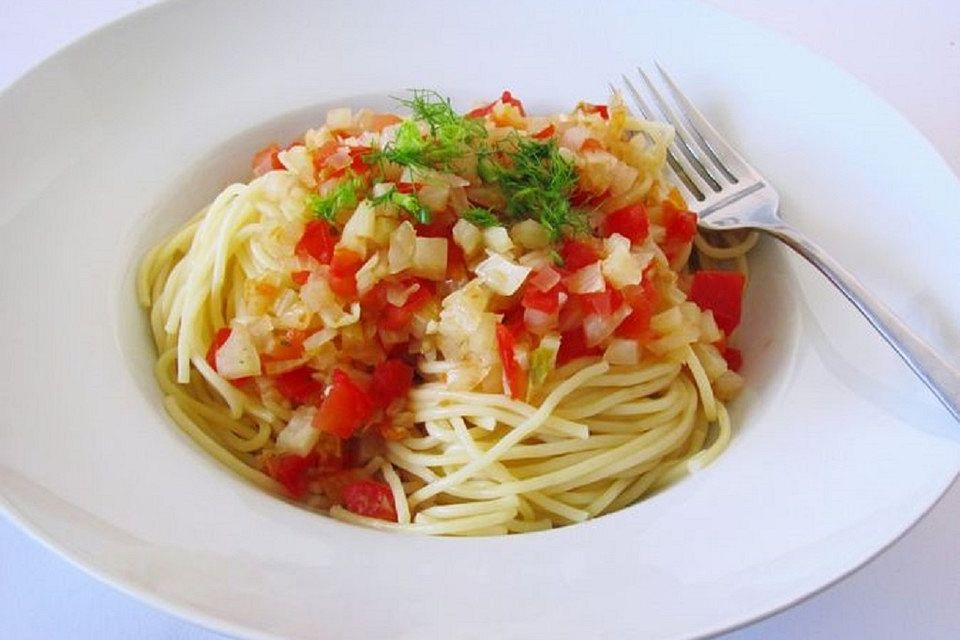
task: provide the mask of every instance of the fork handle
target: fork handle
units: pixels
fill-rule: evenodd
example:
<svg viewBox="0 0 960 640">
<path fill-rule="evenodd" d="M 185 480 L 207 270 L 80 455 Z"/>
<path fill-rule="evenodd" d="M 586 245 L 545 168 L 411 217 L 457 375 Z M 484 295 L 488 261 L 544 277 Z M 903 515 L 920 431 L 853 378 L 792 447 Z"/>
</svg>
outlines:
<svg viewBox="0 0 960 640">
<path fill-rule="evenodd" d="M 956 420 L 960 422 L 960 372 L 952 367 L 893 313 L 887 306 L 874 296 L 848 271 L 818 246 L 798 231 L 787 225 L 779 224 L 763 230 L 782 241 L 802 256 L 827 277 L 879 332 L 951 413 Z"/>
</svg>

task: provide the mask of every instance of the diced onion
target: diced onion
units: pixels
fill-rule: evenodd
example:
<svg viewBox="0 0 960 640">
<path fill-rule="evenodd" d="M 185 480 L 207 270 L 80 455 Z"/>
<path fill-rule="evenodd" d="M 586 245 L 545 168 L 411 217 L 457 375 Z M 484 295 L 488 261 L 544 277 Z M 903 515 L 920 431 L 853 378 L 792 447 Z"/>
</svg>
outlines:
<svg viewBox="0 0 960 640">
<path fill-rule="evenodd" d="M 345 312 L 331 289 L 325 277 L 319 274 L 313 274 L 307 282 L 300 290 L 300 296 L 307 308 L 311 311 L 318 314 L 326 327 L 339 327 L 346 326 L 358 322 L 360 315 L 360 304 L 355 302 L 351 304 L 349 313 Z"/>
<path fill-rule="evenodd" d="M 608 346 L 603 355 L 603 359 L 613 365 L 635 365 L 639 363 L 640 359 L 640 348 L 639 344 L 636 340 L 622 339 L 613 339 Z"/>
<path fill-rule="evenodd" d="M 418 198 L 423 206 L 432 211 L 441 211 L 446 209 L 450 191 L 450 186 L 443 184 L 426 184 L 421 187 L 417 193 Z"/>
<path fill-rule="evenodd" d="M 601 267 L 600 261 L 590 264 L 576 271 L 565 279 L 565 283 L 570 292 L 579 294 L 601 292 L 605 290 L 605 283 Z"/>
<path fill-rule="evenodd" d="M 659 334 L 664 335 L 679 330 L 683 322 L 683 315 L 678 307 L 671 307 L 671 308 L 653 316 L 650 322 L 650 327 Z"/>
<path fill-rule="evenodd" d="M 459 219 L 452 229 L 452 237 L 455 243 L 462 249 L 465 256 L 469 258 L 474 256 L 479 250 L 483 242 L 483 237 L 481 232 L 475 225 L 464 219 Z"/>
<path fill-rule="evenodd" d="M 495 292 L 501 295 L 512 295 L 518 290 L 532 269 L 511 262 L 498 253 L 492 253 L 475 268 L 475 274 Z"/>
<path fill-rule="evenodd" d="M 638 177 L 638 170 L 624 162 L 618 162 L 613 169 L 611 174 L 610 197 L 616 197 L 628 191 Z"/>
<path fill-rule="evenodd" d="M 414 283 L 406 287 L 402 287 L 392 286 L 387 289 L 386 299 L 389 304 L 398 307 L 403 306 L 411 295 L 419 289 L 421 285 Z"/>
<path fill-rule="evenodd" d="M 607 280 L 617 289 L 630 285 L 636 285 L 641 282 L 643 271 L 652 256 L 632 253 L 630 249 L 631 245 L 630 240 L 615 233 L 605 240 L 605 244 L 608 254 L 602 264 L 602 271 Z"/>
<path fill-rule="evenodd" d="M 306 353 L 311 354 L 319 350 L 321 346 L 329 342 L 336 337 L 337 333 L 334 329 L 327 328 L 323 328 L 307 337 L 303 342 L 303 348 Z"/>
<path fill-rule="evenodd" d="M 699 325 L 701 339 L 702 341 L 711 343 L 719 341 L 722 337 L 721 331 L 716 323 L 712 310 L 706 310 L 701 313 Z"/>
<path fill-rule="evenodd" d="M 249 332 L 243 325 L 235 324 L 232 328 L 228 339 L 216 350 L 215 359 L 217 372 L 224 378 L 229 380 L 259 375 L 261 368 L 260 358 Z"/>
<path fill-rule="evenodd" d="M 388 255 L 389 273 L 395 274 L 407 269 L 413 264 L 413 260 L 416 247 L 416 233 L 414 228 L 409 221 L 405 221 L 394 230 L 390 237 Z"/>
<path fill-rule="evenodd" d="M 366 241 L 375 237 L 376 226 L 375 222 L 376 218 L 375 208 L 366 200 L 359 204 L 344 226 L 339 245 L 366 257 Z"/>
<path fill-rule="evenodd" d="M 320 430 L 314 427 L 312 423 L 317 410 L 314 406 L 304 405 L 295 410 L 287 424 L 279 433 L 277 437 L 277 450 L 281 452 L 287 452 L 302 456 L 308 455 L 318 442 L 321 434 Z"/>
<path fill-rule="evenodd" d="M 298 359 L 263 362 L 263 373 L 268 376 L 278 375 L 300 367 L 310 359 L 309 357 L 296 358 Z"/>
<path fill-rule="evenodd" d="M 510 235 L 513 241 L 525 249 L 534 250 L 546 248 L 550 243 L 550 238 L 545 228 L 538 222 L 532 219 L 528 219 L 515 224 L 510 231 Z"/>
<path fill-rule="evenodd" d="M 548 313 L 532 308 L 528 308 L 524 310 L 524 325 L 530 332 L 538 335 L 542 335 L 546 334 L 556 327 L 558 323 L 558 313 Z"/>
<path fill-rule="evenodd" d="M 489 249 L 498 253 L 506 253 L 515 248 L 505 227 L 495 226 L 483 230 L 484 243 Z"/>
<path fill-rule="evenodd" d="M 369 259 L 356 273 L 355 278 L 358 294 L 363 295 L 371 289 L 381 280 L 388 275 L 388 270 L 385 259 L 384 261 L 380 252 L 373 254 Z"/>
<path fill-rule="evenodd" d="M 575 126 L 566 130 L 561 137 L 560 146 L 574 151 L 578 151 L 585 141 L 590 137 L 590 133 L 587 128 L 579 126 Z"/>
<path fill-rule="evenodd" d="M 443 280 L 446 274 L 447 258 L 447 240 L 443 238 L 426 238 L 416 237 L 412 264 L 410 269 L 412 274 L 431 280 Z"/>
<path fill-rule="evenodd" d="M 605 317 L 595 313 L 589 314 L 585 317 L 583 323 L 587 346 L 592 347 L 597 346 L 613 333 L 623 320 L 632 313 L 632 309 L 627 305 L 623 305 L 609 315 Z"/>
<path fill-rule="evenodd" d="M 549 291 L 561 281 L 562 277 L 556 270 L 549 266 L 545 266 L 536 270 L 530 279 L 530 284 L 543 292 Z"/>
<path fill-rule="evenodd" d="M 312 158 L 306 148 L 301 145 L 297 145 L 287 150 L 279 152 L 278 159 L 285 168 L 296 175 L 300 181 L 310 188 L 315 187 L 317 183 L 314 174 L 314 170 Z"/>
</svg>

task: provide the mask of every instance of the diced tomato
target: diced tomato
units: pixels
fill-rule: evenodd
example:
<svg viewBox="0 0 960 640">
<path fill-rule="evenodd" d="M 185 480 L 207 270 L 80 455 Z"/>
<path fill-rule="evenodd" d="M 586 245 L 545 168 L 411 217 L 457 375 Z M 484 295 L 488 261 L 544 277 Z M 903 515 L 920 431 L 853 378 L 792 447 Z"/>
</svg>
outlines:
<svg viewBox="0 0 960 640">
<path fill-rule="evenodd" d="M 561 333 L 561 342 L 557 357 L 557 364 L 561 366 L 566 363 L 581 357 L 600 355 L 601 351 L 599 347 L 587 347 L 586 340 L 582 327 L 578 327 Z"/>
<path fill-rule="evenodd" d="M 564 242 L 560 249 L 560 254 L 564 261 L 564 267 L 571 271 L 575 271 L 583 267 L 593 264 L 599 260 L 599 254 L 596 248 L 588 242 L 572 238 L 568 238 Z"/>
<path fill-rule="evenodd" d="M 504 104 L 508 104 L 513 106 L 519 111 L 520 115 L 525 117 L 525 111 L 521 101 L 512 96 L 511 91 L 505 90 L 502 94 L 500 100 Z"/>
<path fill-rule="evenodd" d="M 301 286 L 305 284 L 309 279 L 310 271 L 306 270 L 298 271 L 292 273 L 291 278 L 294 283 Z"/>
<path fill-rule="evenodd" d="M 616 233 L 628 238 L 634 244 L 642 243 L 646 238 L 649 232 L 649 224 L 646 209 L 642 203 L 637 203 L 616 210 L 606 215 L 601 225 L 601 231 L 604 238 Z"/>
<path fill-rule="evenodd" d="M 473 109 L 464 116 L 468 118 L 481 118 L 491 113 L 497 102 L 501 102 L 504 104 L 510 104 L 517 108 L 521 116 L 526 115 L 521 101 L 512 96 L 511 91 L 504 91 L 501 96 L 500 100 L 492 102 L 486 105 Z"/>
<path fill-rule="evenodd" d="M 549 125 L 536 133 L 532 134 L 532 138 L 540 140 L 548 139 L 554 135 L 556 129 L 553 124 L 549 124 Z"/>
<path fill-rule="evenodd" d="M 501 324 L 513 335 L 515 339 L 519 339 L 522 335 L 525 329 L 524 314 L 524 308 L 520 305 L 516 305 L 505 313 Z"/>
<path fill-rule="evenodd" d="M 322 490 L 327 497 L 335 504 L 343 504 L 343 492 L 345 488 L 358 480 L 358 475 L 355 469 L 344 468 L 329 474 L 322 478 L 321 483 Z"/>
<path fill-rule="evenodd" d="M 309 255 L 322 264 L 330 264 L 334 254 L 337 238 L 334 228 L 325 220 L 311 220 L 305 227 L 304 231 L 295 248 L 295 252 L 300 255 Z"/>
<path fill-rule="evenodd" d="M 502 324 L 497 324 L 496 329 L 496 334 L 499 353 L 503 369 L 504 378 L 511 397 L 516 398 L 522 398 L 525 391 L 527 378 L 526 372 L 517 361 L 515 353 L 515 337 L 508 328 Z"/>
<path fill-rule="evenodd" d="M 402 119 L 396 115 L 388 113 L 378 114 L 373 116 L 370 122 L 369 129 L 376 132 L 380 132 L 385 127 L 402 122 Z"/>
<path fill-rule="evenodd" d="M 468 280 L 470 276 L 466 263 L 465 255 L 461 247 L 454 242 L 448 240 L 447 247 L 447 266 L 445 275 L 447 279 L 458 282 Z"/>
<path fill-rule="evenodd" d="M 666 238 L 667 242 L 677 242 L 684 243 L 688 242 L 693 238 L 697 231 L 697 217 L 695 213 L 677 208 L 671 201 L 666 200 L 662 202 L 663 216 L 662 222 L 666 230 Z"/>
<path fill-rule="evenodd" d="M 295 498 L 301 498 L 306 494 L 308 486 L 308 473 L 316 461 L 316 455 L 301 456 L 291 453 L 287 453 L 267 458 L 264 463 L 268 475 L 282 485 L 289 496 Z"/>
<path fill-rule="evenodd" d="M 304 353 L 303 346 L 303 342 L 309 334 L 303 330 L 292 329 L 284 331 L 276 340 L 271 351 L 260 355 L 262 360 L 273 361 L 293 360 L 301 357 Z"/>
<path fill-rule="evenodd" d="M 597 113 L 601 116 L 602 119 L 609 119 L 609 115 L 608 106 L 603 104 L 594 104 L 583 102 L 581 102 L 579 106 L 581 111 L 586 114 Z"/>
<path fill-rule="evenodd" d="M 559 296 L 561 292 L 561 287 L 557 285 L 547 292 L 543 292 L 533 286 L 526 286 L 521 300 L 521 305 L 527 309 L 534 309 L 549 314 L 556 312 L 560 306 Z"/>
<path fill-rule="evenodd" d="M 392 492 L 388 485 L 371 480 L 363 479 L 352 483 L 344 487 L 342 491 L 343 505 L 347 510 L 359 515 L 395 522 L 397 521 L 397 514 Z"/>
<path fill-rule="evenodd" d="M 387 301 L 386 296 L 389 284 L 385 281 L 380 281 L 361 296 L 360 301 L 363 311 L 364 317 L 377 317 L 380 313 L 387 305 Z"/>
<path fill-rule="evenodd" d="M 320 406 L 312 424 L 322 431 L 345 439 L 351 437 L 373 414 L 375 407 L 374 403 L 369 394 L 359 386 L 345 373 L 339 369 L 335 369 L 332 378 L 332 382 L 329 393 Z"/>
<path fill-rule="evenodd" d="M 585 207 L 597 203 L 605 198 L 609 190 L 607 189 L 599 193 L 594 193 L 583 189 L 578 186 L 574 188 L 574 189 L 569 198 L 570 203 L 578 207 Z"/>
<path fill-rule="evenodd" d="M 730 370 L 737 372 L 741 369 L 743 360 L 741 351 L 738 349 L 728 347 L 723 350 L 722 354 Z"/>
<path fill-rule="evenodd" d="M 338 249 L 334 254 L 330 263 L 329 284 L 331 289 L 344 300 L 352 300 L 357 297 L 356 274 L 364 262 L 362 256 L 348 249 Z"/>
<path fill-rule="evenodd" d="M 384 308 L 378 321 L 378 327 L 384 330 L 393 331 L 406 329 L 415 313 L 432 299 L 434 291 L 423 281 L 418 281 L 420 285 L 418 289 L 409 295 L 405 303 L 399 307 L 388 304 Z"/>
<path fill-rule="evenodd" d="M 458 219 L 456 215 L 445 210 L 434 215 L 429 224 L 415 224 L 416 235 L 420 237 L 437 238 L 445 238 L 450 239 L 452 235 L 452 229 Z"/>
<path fill-rule="evenodd" d="M 650 330 L 650 322 L 657 300 L 657 293 L 651 284 L 635 285 L 625 287 L 622 291 L 625 301 L 634 311 L 625 318 L 617 328 L 614 334 L 620 337 L 644 341 L 651 337 Z"/>
<path fill-rule="evenodd" d="M 745 276 L 741 272 L 704 270 L 694 274 L 689 295 L 690 299 L 698 305 L 702 310 L 711 310 L 718 327 L 729 335 L 740 323 L 742 301 L 745 282 Z"/>
<path fill-rule="evenodd" d="M 372 152 L 372 148 L 368 146 L 358 146 L 356 147 L 350 147 L 349 153 L 352 160 L 351 165 L 351 169 L 356 173 L 361 174 L 370 170 L 371 166 L 365 161 L 365 157 Z"/>
<path fill-rule="evenodd" d="M 390 359 L 375 366 L 371 386 L 374 401 L 381 407 L 387 407 L 396 399 L 405 397 L 412 386 L 414 373 L 412 367 L 398 359 Z"/>
<path fill-rule="evenodd" d="M 313 370 L 308 367 L 300 367 L 275 376 L 273 380 L 277 389 L 285 398 L 297 404 L 306 404 L 318 401 L 321 397 L 323 385 L 313 377 Z"/>
<path fill-rule="evenodd" d="M 612 288 L 608 288 L 601 292 L 582 294 L 576 296 L 581 300 L 585 313 L 595 313 L 604 318 L 610 316 L 614 311 L 620 307 L 623 302 L 623 297 L 620 292 Z"/>
<path fill-rule="evenodd" d="M 579 150 L 583 152 L 600 151 L 604 150 L 604 146 L 600 141 L 593 138 L 587 138 L 582 144 Z"/>
<path fill-rule="evenodd" d="M 401 182 L 396 182 L 395 187 L 397 192 L 403 194 L 410 194 L 416 192 L 422 186 L 421 183 L 413 182 Z"/>
<path fill-rule="evenodd" d="M 274 170 L 279 170 L 284 168 L 278 157 L 280 150 L 277 144 L 271 144 L 255 153 L 252 160 L 252 170 L 255 176 L 260 176 Z"/>
<path fill-rule="evenodd" d="M 488 104 L 474 109 L 466 113 L 465 116 L 467 118 L 482 118 L 492 112 L 493 108 L 496 104 L 496 101 L 495 101 Z"/>
</svg>

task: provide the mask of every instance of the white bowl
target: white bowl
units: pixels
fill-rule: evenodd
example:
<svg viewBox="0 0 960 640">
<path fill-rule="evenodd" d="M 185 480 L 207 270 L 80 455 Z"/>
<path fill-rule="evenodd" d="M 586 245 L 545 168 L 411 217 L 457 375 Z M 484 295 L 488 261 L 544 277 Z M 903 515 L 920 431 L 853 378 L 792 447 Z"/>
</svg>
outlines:
<svg viewBox="0 0 960 640">
<path fill-rule="evenodd" d="M 946 354 L 960 352 L 960 260 L 958 256 L 960 185 L 925 141 L 894 112 L 830 65 L 717 11 L 691 4 L 530 5 L 507 2 L 413 8 L 398 4 L 236 3 L 200 0 L 162 4 L 116 23 L 57 54 L 0 95 L 0 350 L 9 362 L 0 375 L 0 506 L 41 540 L 108 582 L 201 624 L 248 637 L 526 638 L 691 637 L 741 624 L 790 604 L 858 567 L 907 529 L 940 496 L 960 467 L 960 430 L 888 348 L 825 281 L 781 247 L 768 243 L 756 253 L 743 335 L 748 391 L 734 407 L 738 428 L 730 449 L 707 470 L 629 509 L 591 522 L 546 533 L 476 540 L 405 537 L 355 528 L 296 508 L 245 484 L 193 445 L 166 416 L 150 372 L 152 353 L 132 285 L 133 270 L 144 249 L 247 170 L 250 153 L 268 141 L 289 139 L 321 118 L 326 106 L 380 104 L 406 87 L 437 87 L 464 105 L 511 88 L 534 111 L 567 109 L 580 99 L 604 101 L 607 81 L 654 57 L 666 63 L 706 113 L 782 191 L 785 214 L 846 264 Z"/>
</svg>

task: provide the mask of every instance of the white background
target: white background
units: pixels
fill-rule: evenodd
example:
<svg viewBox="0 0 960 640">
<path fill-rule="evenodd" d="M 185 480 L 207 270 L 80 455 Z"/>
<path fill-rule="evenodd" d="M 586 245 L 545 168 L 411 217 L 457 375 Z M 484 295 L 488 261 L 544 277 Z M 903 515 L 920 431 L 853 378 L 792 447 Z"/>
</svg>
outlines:
<svg viewBox="0 0 960 640">
<path fill-rule="evenodd" d="M 932 142 L 956 173 L 960 174 L 960 3 L 953 0 L 889 1 L 843 0 L 713 0 L 728 11 L 782 33 L 827 58 L 862 81 L 901 112 Z M 937 639 L 960 638 L 960 485 L 955 484 L 942 500 L 911 532 L 863 569 L 803 603 L 766 620 L 724 636 L 723 640 L 850 638 Z M 102 639 L 215 639 L 223 637 L 155 610 L 92 579 L 5 521 L 0 519 L 0 638 L 22 640 L 61 638 Z M 154 0 L 32 0 L 0 0 L 0 90 L 59 48 L 102 24 L 150 3 Z"/>
</svg>

